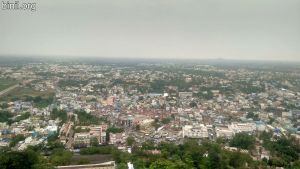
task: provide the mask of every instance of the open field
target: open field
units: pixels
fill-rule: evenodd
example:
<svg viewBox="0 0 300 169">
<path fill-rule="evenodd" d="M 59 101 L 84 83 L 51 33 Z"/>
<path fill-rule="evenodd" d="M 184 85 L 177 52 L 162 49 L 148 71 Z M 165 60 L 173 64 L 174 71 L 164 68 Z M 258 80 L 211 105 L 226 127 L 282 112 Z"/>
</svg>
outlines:
<svg viewBox="0 0 300 169">
<path fill-rule="evenodd" d="M 18 83 L 16 80 L 10 79 L 0 79 L 0 91 L 4 90 Z"/>
<path fill-rule="evenodd" d="M 1 95 L 0 101 L 11 101 L 21 99 L 19 100 L 24 100 L 29 97 L 36 97 L 40 96 L 41 98 L 46 99 L 50 98 L 54 96 L 54 92 L 53 90 L 41 91 L 37 91 L 31 88 L 27 87 L 18 87 L 14 89 L 2 96 Z"/>
</svg>

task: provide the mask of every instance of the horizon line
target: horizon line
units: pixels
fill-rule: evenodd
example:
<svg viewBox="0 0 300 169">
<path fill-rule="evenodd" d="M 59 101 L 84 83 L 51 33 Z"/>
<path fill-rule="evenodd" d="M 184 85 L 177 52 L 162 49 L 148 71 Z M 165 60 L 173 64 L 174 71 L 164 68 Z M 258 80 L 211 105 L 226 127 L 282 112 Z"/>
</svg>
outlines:
<svg viewBox="0 0 300 169">
<path fill-rule="evenodd" d="M 20 59 L 46 59 L 55 60 L 60 59 L 58 60 L 70 59 L 74 60 L 81 59 L 79 60 L 86 59 L 88 60 L 93 59 L 97 59 L 102 60 L 100 59 L 107 60 L 129 60 L 133 61 L 134 60 L 139 61 L 137 60 L 153 61 L 157 60 L 166 61 L 172 60 L 179 61 L 188 61 L 186 62 L 193 61 L 227 61 L 225 62 L 229 61 L 248 62 L 246 61 L 255 62 L 273 62 L 296 63 L 300 63 L 300 58 L 299 60 L 285 59 L 259 59 L 239 58 L 240 59 L 232 58 L 224 58 L 220 57 L 216 58 L 188 58 L 190 57 L 184 58 L 178 58 L 174 57 L 174 58 L 170 57 L 166 58 L 158 57 L 140 57 L 116 56 L 112 57 L 106 56 L 73 56 L 53 55 L 0 55 L 0 58 L 11 59 L 15 59 L 13 58 Z"/>
</svg>

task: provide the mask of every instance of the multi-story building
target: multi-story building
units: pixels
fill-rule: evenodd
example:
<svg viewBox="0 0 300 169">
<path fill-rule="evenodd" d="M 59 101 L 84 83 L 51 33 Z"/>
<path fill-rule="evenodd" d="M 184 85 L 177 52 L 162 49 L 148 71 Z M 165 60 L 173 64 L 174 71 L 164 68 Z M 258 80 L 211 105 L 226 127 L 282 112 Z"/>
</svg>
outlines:
<svg viewBox="0 0 300 169">
<path fill-rule="evenodd" d="M 255 131 L 256 129 L 256 124 L 254 123 L 232 123 L 230 126 L 230 127 L 234 132 L 235 133 L 246 132 L 250 133 Z"/>
<path fill-rule="evenodd" d="M 109 144 L 124 144 L 126 142 L 126 138 L 127 138 L 126 134 L 124 132 L 122 133 L 110 133 L 109 136 L 110 136 L 109 140 Z"/>
<path fill-rule="evenodd" d="M 183 136 L 184 139 L 186 137 L 191 138 L 208 138 L 208 131 L 206 126 L 202 124 L 198 126 L 186 125 L 184 126 L 182 130 Z"/>
<path fill-rule="evenodd" d="M 74 138 L 74 145 L 76 145 L 89 146 L 92 138 L 96 138 L 99 144 L 104 144 L 106 141 L 106 132 L 102 132 L 102 126 L 92 126 L 90 127 L 89 128 L 89 132 L 87 132 L 75 133 Z"/>
<path fill-rule="evenodd" d="M 227 126 L 216 126 L 215 128 L 216 136 L 219 137 L 232 138 L 234 134 L 233 130 L 232 130 Z"/>
</svg>

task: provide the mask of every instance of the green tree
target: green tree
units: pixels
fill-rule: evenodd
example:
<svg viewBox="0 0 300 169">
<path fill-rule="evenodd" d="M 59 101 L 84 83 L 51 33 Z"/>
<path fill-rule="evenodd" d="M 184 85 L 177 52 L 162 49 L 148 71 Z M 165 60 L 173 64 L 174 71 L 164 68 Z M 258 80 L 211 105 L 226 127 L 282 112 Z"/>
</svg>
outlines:
<svg viewBox="0 0 300 169">
<path fill-rule="evenodd" d="M 3 109 L 5 109 L 9 107 L 10 106 L 6 103 L 2 103 L 1 105 L 0 103 L 0 107 Z"/>
<path fill-rule="evenodd" d="M 100 146 L 98 147 L 90 147 L 84 148 L 80 150 L 80 154 L 84 155 L 99 154 L 111 154 L 113 149 L 115 149 L 111 146 Z"/>
<path fill-rule="evenodd" d="M 10 112 L 6 111 L 0 111 L 0 122 L 8 122 L 9 119 L 13 117 L 13 116 Z"/>
<path fill-rule="evenodd" d="M 211 149 L 209 150 L 208 155 L 209 166 L 207 167 L 210 169 L 221 169 L 223 168 L 222 161 L 221 152 L 220 148 L 216 145 L 213 145 Z"/>
<path fill-rule="evenodd" d="M 300 159 L 298 160 L 297 161 L 293 163 L 292 168 L 293 169 L 299 169 L 300 167 Z"/>
<path fill-rule="evenodd" d="M 270 160 L 269 161 L 270 165 L 286 167 L 292 162 L 296 161 L 299 159 L 300 147 L 299 143 L 293 137 L 287 138 L 284 137 L 280 138 L 274 142 L 270 142 L 270 141 L 265 143 L 264 146 L 272 152 L 273 156 L 276 156 Z"/>
<path fill-rule="evenodd" d="M 109 127 L 106 131 L 106 142 L 109 142 L 110 138 L 110 137 L 109 133 L 119 133 L 124 132 L 124 129 L 123 128 L 119 128 L 112 126 L 113 127 Z"/>
<path fill-rule="evenodd" d="M 250 149 L 254 148 L 255 142 L 255 137 L 246 133 L 237 133 L 232 139 L 230 142 L 230 146 L 237 147 L 237 148 L 246 149 L 250 150 Z"/>
<path fill-rule="evenodd" d="M 197 103 L 195 101 L 191 101 L 193 102 L 190 102 L 189 106 L 192 108 L 193 108 L 197 107 Z"/>
<path fill-rule="evenodd" d="M 40 161 L 39 156 L 39 154 L 31 150 L 29 150 L 27 151 L 18 152 L 14 151 L 10 151 L 5 153 L 1 153 L 0 156 L 0 168 L 7 169 L 28 169 L 35 168 L 35 166 L 37 166 Z"/>
<path fill-rule="evenodd" d="M 90 162 L 90 160 L 86 158 L 80 158 L 78 162 L 76 163 L 79 165 L 85 164 L 89 164 Z"/>
<path fill-rule="evenodd" d="M 259 115 L 257 114 L 252 113 L 254 112 L 249 112 L 246 117 L 248 118 L 252 118 L 254 121 L 258 121 L 259 119 Z"/>
<path fill-rule="evenodd" d="M 247 162 L 248 163 L 252 163 L 252 159 L 249 155 L 240 153 L 241 152 L 227 152 L 226 155 L 229 159 L 229 165 L 234 168 L 242 168 L 246 167 Z"/>
<path fill-rule="evenodd" d="M 63 123 L 67 121 L 68 115 L 67 117 L 67 112 L 63 110 L 59 110 L 55 108 L 51 111 L 50 115 L 51 119 L 55 120 L 56 118 L 60 118 L 58 119 L 62 120 Z"/>
<path fill-rule="evenodd" d="M 153 141 L 149 140 L 148 140 L 142 143 L 142 149 L 145 150 L 151 150 L 155 149 L 155 146 Z"/>
<path fill-rule="evenodd" d="M 175 164 L 168 160 L 159 160 L 154 162 L 150 165 L 149 169 L 174 169 L 175 165 Z"/>
<path fill-rule="evenodd" d="M 19 141 L 21 141 L 25 140 L 25 139 L 24 135 L 20 134 L 17 135 L 11 139 L 9 146 L 12 147 L 13 147 L 17 145 Z"/>
<path fill-rule="evenodd" d="M 138 123 L 135 127 L 136 131 L 140 131 L 140 125 Z"/>
<path fill-rule="evenodd" d="M 65 165 L 69 165 L 71 163 L 72 153 L 72 152 L 66 150 L 60 149 L 55 149 L 50 157 L 50 160 L 53 165 L 58 166 Z"/>
<path fill-rule="evenodd" d="M 126 163 L 121 163 L 119 164 L 118 164 L 116 168 L 119 169 L 127 169 L 128 168 Z"/>
<path fill-rule="evenodd" d="M 95 137 L 94 137 L 90 139 L 90 145 L 95 147 L 99 146 L 99 142 L 97 138 Z"/>
<path fill-rule="evenodd" d="M 164 124 L 169 124 L 171 121 L 171 119 L 169 118 L 163 118 L 161 122 Z"/>
<path fill-rule="evenodd" d="M 87 125 L 96 124 L 100 124 L 101 121 L 103 121 L 99 118 L 93 115 L 87 113 L 87 112 L 80 110 L 82 111 L 75 111 L 75 114 L 77 114 L 79 122 L 82 125 Z"/>
<path fill-rule="evenodd" d="M 135 139 L 132 137 L 128 137 L 126 140 L 126 142 L 128 146 L 132 146 L 135 142 Z"/>
</svg>

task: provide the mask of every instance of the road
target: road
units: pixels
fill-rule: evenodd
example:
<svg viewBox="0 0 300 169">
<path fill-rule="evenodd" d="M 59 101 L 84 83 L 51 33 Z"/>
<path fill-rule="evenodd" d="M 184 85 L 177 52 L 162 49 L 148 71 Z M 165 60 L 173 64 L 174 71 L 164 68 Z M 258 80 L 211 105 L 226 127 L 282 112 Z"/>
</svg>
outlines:
<svg viewBox="0 0 300 169">
<path fill-rule="evenodd" d="M 71 128 L 70 130 L 70 134 L 69 132 L 68 140 L 65 146 L 67 147 L 65 148 L 71 149 L 74 141 L 73 134 L 74 136 L 74 132 Z"/>
<path fill-rule="evenodd" d="M 4 90 L 3 89 L 0 93 L 0 97 L 1 96 L 14 89 L 20 86 L 18 85 L 20 84 L 16 84 L 16 85 L 10 87 Z"/>
<path fill-rule="evenodd" d="M 3 94 L 4 95 L 14 89 L 21 86 L 18 84 L 20 84 L 21 83 L 17 84 L 6 89 L 1 91 L 0 94 L 0 98 Z M 33 80 L 25 80 L 27 81 L 23 81 L 22 84 L 25 85 L 31 82 Z"/>
</svg>

